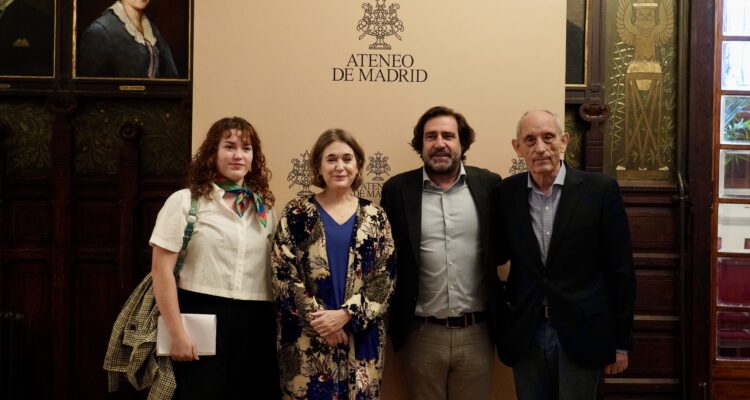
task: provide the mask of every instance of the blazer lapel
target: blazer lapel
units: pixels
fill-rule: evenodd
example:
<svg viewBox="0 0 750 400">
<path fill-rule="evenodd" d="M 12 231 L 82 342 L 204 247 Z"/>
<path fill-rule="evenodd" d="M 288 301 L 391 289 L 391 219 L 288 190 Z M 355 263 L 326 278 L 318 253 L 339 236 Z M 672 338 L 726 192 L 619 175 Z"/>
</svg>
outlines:
<svg viewBox="0 0 750 400">
<path fill-rule="evenodd" d="M 582 180 L 576 170 L 566 164 L 566 175 L 554 221 L 553 227 L 553 231 L 547 255 L 547 265 L 550 266 L 560 242 L 563 234 L 567 231 L 567 226 L 571 223 L 572 217 L 580 201 L 583 190 Z"/>
<path fill-rule="evenodd" d="M 422 188 L 423 184 L 422 179 L 422 169 L 413 170 L 406 181 L 402 189 L 403 203 L 403 209 L 406 225 L 408 228 L 409 236 L 414 259 L 415 265 L 420 265 L 420 258 L 419 251 L 421 243 L 421 212 Z"/>
</svg>

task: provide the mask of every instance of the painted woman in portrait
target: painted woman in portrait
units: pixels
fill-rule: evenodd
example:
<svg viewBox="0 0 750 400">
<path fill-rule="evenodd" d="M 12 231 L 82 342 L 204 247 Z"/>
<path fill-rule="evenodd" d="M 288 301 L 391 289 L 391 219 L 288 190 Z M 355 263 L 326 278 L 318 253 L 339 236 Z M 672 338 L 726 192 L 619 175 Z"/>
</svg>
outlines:
<svg viewBox="0 0 750 400">
<path fill-rule="evenodd" d="M 80 38 L 76 66 L 78 76 L 89 77 L 165 78 L 178 78 L 178 72 L 169 47 L 161 35 L 155 24 L 143 13 L 151 0 L 119 0 L 101 14 L 83 33 Z"/>
</svg>

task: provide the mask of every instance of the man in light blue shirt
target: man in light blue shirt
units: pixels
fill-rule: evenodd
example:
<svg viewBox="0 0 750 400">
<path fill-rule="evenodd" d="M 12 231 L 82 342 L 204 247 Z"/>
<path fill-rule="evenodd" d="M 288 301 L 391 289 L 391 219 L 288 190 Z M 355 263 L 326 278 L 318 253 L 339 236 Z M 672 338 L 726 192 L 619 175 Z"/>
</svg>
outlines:
<svg viewBox="0 0 750 400">
<path fill-rule="evenodd" d="M 487 170 L 464 165 L 465 155 L 476 136 L 463 115 L 448 108 L 439 106 L 431 108 L 419 120 L 414 130 L 411 145 L 424 161 L 423 167 L 391 177 L 383 186 L 381 205 L 388 215 L 396 245 L 398 278 L 390 310 L 389 334 L 395 349 L 404 354 L 410 400 L 490 399 L 492 365 L 494 361 L 492 337 L 495 300 L 499 283 L 496 268 L 489 253 L 491 189 L 500 183 L 500 176 Z"/>
</svg>

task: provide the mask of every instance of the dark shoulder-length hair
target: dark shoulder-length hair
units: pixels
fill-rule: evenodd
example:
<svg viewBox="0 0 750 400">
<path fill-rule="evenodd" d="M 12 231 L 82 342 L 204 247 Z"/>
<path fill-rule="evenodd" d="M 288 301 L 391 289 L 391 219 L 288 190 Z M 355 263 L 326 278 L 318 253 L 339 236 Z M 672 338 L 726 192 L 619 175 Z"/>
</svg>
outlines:
<svg viewBox="0 0 750 400">
<path fill-rule="evenodd" d="M 204 196 L 209 198 L 212 191 L 211 185 L 217 174 L 216 159 L 220 140 L 228 136 L 231 130 L 237 130 L 243 143 L 248 143 L 252 146 L 253 156 L 250 169 L 244 178 L 245 185 L 254 192 L 261 196 L 264 202 L 269 208 L 273 206 L 275 198 L 269 187 L 269 182 L 271 178 L 271 172 L 266 166 L 265 156 L 262 151 L 261 143 L 256 130 L 248 121 L 240 117 L 226 117 L 215 122 L 210 128 L 205 139 L 192 160 L 189 170 L 188 185 L 193 195 L 199 197 Z"/>
<path fill-rule="evenodd" d="M 461 160 L 465 161 L 466 157 L 465 154 L 469 149 L 471 145 L 475 140 L 475 132 L 468 123 L 463 115 L 445 106 L 436 106 L 429 109 L 421 116 L 413 130 L 413 137 L 411 143 L 412 148 L 421 156 L 423 147 L 424 128 L 427 122 L 435 117 L 446 116 L 451 116 L 456 120 L 458 127 L 458 133 L 461 146 Z"/>
<path fill-rule="evenodd" d="M 309 164 L 312 174 L 311 183 L 316 186 L 321 188 L 325 188 L 326 184 L 320 173 L 320 167 L 324 151 L 329 145 L 337 141 L 347 144 L 354 152 L 358 171 L 351 185 L 352 190 L 355 191 L 360 187 L 363 182 L 362 174 L 365 154 L 362 148 L 350 133 L 342 129 L 335 128 L 324 131 L 318 138 L 312 149 Z"/>
</svg>

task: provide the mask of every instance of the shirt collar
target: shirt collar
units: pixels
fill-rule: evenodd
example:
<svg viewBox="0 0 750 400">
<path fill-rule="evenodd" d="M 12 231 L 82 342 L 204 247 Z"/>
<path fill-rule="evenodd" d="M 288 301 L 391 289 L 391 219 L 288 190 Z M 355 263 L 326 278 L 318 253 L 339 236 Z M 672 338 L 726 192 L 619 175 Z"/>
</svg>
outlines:
<svg viewBox="0 0 750 400">
<path fill-rule="evenodd" d="M 565 163 L 561 160 L 560 162 L 561 164 L 560 169 L 553 183 L 553 188 L 555 185 L 564 186 L 564 183 L 566 175 L 566 167 Z M 538 187 L 534 182 L 531 176 L 530 171 L 527 175 L 527 188 L 539 191 Z"/>
<path fill-rule="evenodd" d="M 225 190 L 219 187 L 216 183 L 213 182 L 211 183 L 212 187 L 212 193 L 216 194 L 217 195 L 216 199 L 221 200 L 226 192 L 225 191 Z"/>
<path fill-rule="evenodd" d="M 423 165 L 422 171 L 423 183 L 423 187 L 438 187 L 429 177 Z M 456 180 L 452 186 L 454 186 L 459 182 L 465 179 L 466 173 L 463 163 L 461 161 L 460 165 L 459 174 Z"/>
<path fill-rule="evenodd" d="M 125 28 L 130 35 L 134 38 L 134 40 L 140 44 L 145 45 L 145 40 L 148 40 L 151 45 L 155 46 L 157 41 L 153 33 L 153 30 L 149 21 L 145 14 L 142 14 L 141 21 L 143 29 L 143 35 L 138 31 L 135 26 L 130 20 L 120 1 L 116 1 L 110 8 L 125 26 Z"/>
</svg>

